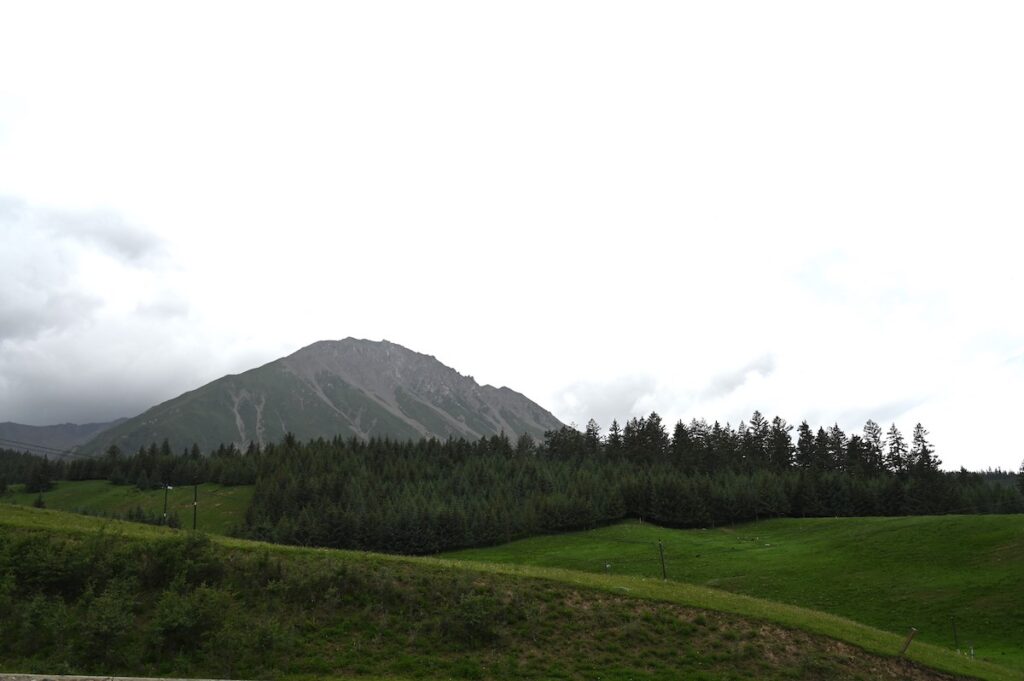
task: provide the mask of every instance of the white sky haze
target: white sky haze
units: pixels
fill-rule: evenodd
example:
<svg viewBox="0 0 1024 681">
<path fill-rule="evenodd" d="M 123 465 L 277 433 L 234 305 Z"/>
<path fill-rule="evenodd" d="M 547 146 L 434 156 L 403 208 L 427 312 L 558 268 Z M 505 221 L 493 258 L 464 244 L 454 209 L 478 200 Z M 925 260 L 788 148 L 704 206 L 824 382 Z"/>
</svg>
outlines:
<svg viewBox="0 0 1024 681">
<path fill-rule="evenodd" d="M 516 388 L 567 422 L 597 418 L 601 425 L 656 410 L 668 421 L 701 417 L 736 423 L 754 411 L 859 431 L 867 417 L 909 431 L 923 421 L 946 467 L 1018 469 L 1024 454 L 1011 434 L 1024 404 L 1024 160 L 1024 6 L 1016 2 L 888 2 L 666 2 L 72 3 L 0 1 L 0 419 L 35 424 L 125 417 L 223 375 L 251 368 L 324 338 L 384 338 L 431 355 L 481 382 Z"/>
</svg>

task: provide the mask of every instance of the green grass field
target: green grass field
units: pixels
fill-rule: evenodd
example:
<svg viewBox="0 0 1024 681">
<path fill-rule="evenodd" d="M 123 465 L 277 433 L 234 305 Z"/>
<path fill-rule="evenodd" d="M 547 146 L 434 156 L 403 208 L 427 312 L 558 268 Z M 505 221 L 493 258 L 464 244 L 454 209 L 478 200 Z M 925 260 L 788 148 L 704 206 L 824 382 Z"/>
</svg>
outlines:
<svg viewBox="0 0 1024 681">
<path fill-rule="evenodd" d="M 953 650 L 954 617 L 961 650 L 973 646 L 978 657 L 1024 671 L 1024 516 L 944 516 L 934 517 L 807 519 L 781 519 L 711 530 L 673 530 L 631 522 L 585 532 L 527 539 L 502 546 L 449 553 L 445 556 L 460 560 L 553 567 L 600 573 L 661 577 L 657 541 L 664 542 L 668 579 L 759 597 L 830 613 L 899 634 L 918 628 L 917 640 Z"/>
<path fill-rule="evenodd" d="M 126 515 L 132 508 L 139 507 L 148 512 L 163 513 L 164 490 L 140 491 L 132 485 L 116 485 L 104 480 L 58 481 L 52 489 L 41 494 L 47 508 L 64 511 Z M 241 524 L 253 494 L 253 486 L 226 487 L 213 483 L 199 484 L 198 499 L 197 529 L 214 534 L 227 534 L 236 526 Z M 168 512 L 177 514 L 183 527 L 192 528 L 193 488 L 189 486 L 170 489 L 167 496 Z M 10 493 L 0 497 L 1 502 L 31 505 L 39 495 L 22 492 L 23 485 L 14 485 Z"/>
<path fill-rule="evenodd" d="M 0 609 L 22 617 L 0 640 L 0 662 L 8 671 L 143 672 L 197 676 L 223 674 L 273 679 L 376 677 L 403 679 L 701 679 L 708 681 L 743 679 L 949 679 L 894 658 L 903 637 L 833 615 L 687 583 L 633 575 L 593 573 L 537 566 L 404 557 L 273 545 L 222 537 L 208 546 L 188 540 L 193 533 L 0 504 L 0 562 L 21 575 L 0 590 Z M 930 668 L 993 681 L 1022 681 L 1022 672 L 962 656 L 927 643 L 914 643 L 907 657 Z M 107 584 L 82 584 L 87 600 L 52 601 L 24 590 L 45 588 L 48 580 L 92 580 L 91 575 L 107 575 Z M 185 613 L 176 608 L 181 601 L 220 604 L 201 609 L 202 645 L 184 648 L 176 635 Z M 89 650 L 80 637 L 100 631 L 103 655 L 119 657 L 121 667 L 76 661 Z M 130 611 L 116 608 L 125 589 L 141 589 L 130 597 Z M 27 632 L 49 646 L 19 643 Z M 91 570 L 70 569 L 84 560 Z M 100 602 L 105 606 L 99 618 L 93 611 Z M 45 626 L 63 628 L 56 636 Z"/>
</svg>

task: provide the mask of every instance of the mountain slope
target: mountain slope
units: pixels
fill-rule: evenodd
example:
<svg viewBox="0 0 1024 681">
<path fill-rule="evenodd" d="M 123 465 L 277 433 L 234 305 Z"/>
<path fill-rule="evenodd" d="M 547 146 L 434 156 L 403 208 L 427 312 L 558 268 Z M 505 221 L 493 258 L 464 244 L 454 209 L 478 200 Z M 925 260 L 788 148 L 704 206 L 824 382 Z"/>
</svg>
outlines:
<svg viewBox="0 0 1024 681">
<path fill-rule="evenodd" d="M 0 446 L 23 451 L 25 450 L 54 457 L 53 449 L 68 450 L 83 444 L 94 438 L 100 433 L 122 423 L 126 419 L 119 419 L 114 421 L 105 423 L 74 424 L 70 423 L 45 426 L 33 426 L 10 422 L 0 423 Z"/>
<path fill-rule="evenodd" d="M 953 676 L 921 667 L 919 663 L 992 681 L 1019 680 L 1015 672 L 916 641 L 904 660 L 894 657 L 904 638 L 817 612 L 668 581 L 537 568 L 461 563 L 443 560 L 269 545 L 0 504 L 0 574 L 6 574 L 4 636 L 0 638 L 0 665 L 11 671 L 45 668 L 100 675 L 204 676 L 211 678 L 503 679 L 645 681 L 762 679 L 797 681 L 887 679 L 906 681 L 952 681 Z M 89 570 L 68 570 L 88 563 Z"/>
<path fill-rule="evenodd" d="M 522 395 L 505 387 L 479 386 L 472 377 L 462 375 L 435 359 L 387 341 L 347 340 L 317 342 L 283 358 L 238 375 L 226 376 L 157 406 L 105 432 L 86 445 L 84 451 L 98 454 L 114 443 L 125 452 L 167 438 L 176 450 L 196 443 L 205 451 L 222 444 L 277 441 L 288 431 L 303 439 L 318 437 L 386 437 L 401 439 L 463 437 L 472 439 L 504 432 L 513 437 L 524 432 L 539 438 L 545 431 L 562 425 L 554 416 Z"/>
</svg>

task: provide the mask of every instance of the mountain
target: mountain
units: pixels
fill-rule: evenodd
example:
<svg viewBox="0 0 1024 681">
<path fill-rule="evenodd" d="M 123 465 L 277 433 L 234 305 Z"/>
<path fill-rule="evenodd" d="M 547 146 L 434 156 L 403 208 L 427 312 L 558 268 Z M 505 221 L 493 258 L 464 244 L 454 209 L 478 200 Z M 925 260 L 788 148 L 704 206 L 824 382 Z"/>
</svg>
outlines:
<svg viewBox="0 0 1024 681">
<path fill-rule="evenodd" d="M 45 426 L 33 426 L 10 422 L 0 423 L 0 448 L 4 448 L 30 452 L 60 458 L 59 450 L 71 450 L 89 441 L 102 432 L 121 423 L 127 419 L 119 419 L 111 422 L 101 423 L 75 424 L 69 423 Z"/>
<path fill-rule="evenodd" d="M 229 375 L 159 405 L 100 434 L 83 448 L 88 453 L 101 453 L 114 443 L 125 452 L 168 438 L 175 452 L 196 442 L 204 452 L 228 442 L 244 447 L 251 441 L 265 443 L 279 440 L 289 431 L 301 439 L 338 436 L 385 437 L 404 439 L 463 437 L 471 440 L 505 431 L 512 438 L 525 432 L 539 439 L 543 432 L 563 425 L 551 413 L 512 389 L 478 385 L 471 376 L 464 376 L 433 358 L 387 341 L 378 342 L 349 338 L 339 341 L 321 341 L 265 365 L 237 375 Z"/>
</svg>

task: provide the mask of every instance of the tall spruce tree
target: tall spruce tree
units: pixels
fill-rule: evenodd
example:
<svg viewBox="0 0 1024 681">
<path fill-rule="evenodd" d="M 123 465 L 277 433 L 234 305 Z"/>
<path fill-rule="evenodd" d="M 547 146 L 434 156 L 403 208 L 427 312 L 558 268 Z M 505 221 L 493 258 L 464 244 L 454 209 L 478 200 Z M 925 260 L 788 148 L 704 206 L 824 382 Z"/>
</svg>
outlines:
<svg viewBox="0 0 1024 681">
<path fill-rule="evenodd" d="M 921 423 L 917 423 L 913 431 L 911 448 L 909 454 L 909 467 L 918 472 L 928 472 L 938 470 L 941 461 L 935 456 L 933 447 L 927 439 L 929 432 L 925 429 Z"/>
<path fill-rule="evenodd" d="M 649 454 L 660 457 L 669 452 L 670 442 L 670 438 L 663 424 L 661 417 L 656 412 L 652 411 L 648 417 L 645 424 L 641 432 L 641 440 L 643 449 Z"/>
<path fill-rule="evenodd" d="M 792 465 L 794 449 L 791 436 L 792 426 L 777 415 L 771 422 L 768 438 L 768 462 L 771 467 L 778 470 L 786 470 Z"/>
<path fill-rule="evenodd" d="M 611 424 L 606 442 L 606 445 L 609 452 L 617 454 L 621 452 L 623 447 L 623 442 L 622 431 L 617 421 L 613 419 Z"/>
<path fill-rule="evenodd" d="M 863 439 L 866 450 L 865 455 L 868 466 L 868 470 L 874 473 L 879 473 L 884 470 L 883 433 L 881 426 L 872 420 L 869 419 L 865 424 L 863 431 Z"/>
<path fill-rule="evenodd" d="M 742 441 L 744 466 L 749 470 L 758 470 L 764 468 L 770 459 L 769 452 L 770 425 L 760 411 L 755 410 L 751 417 Z"/>
<path fill-rule="evenodd" d="M 674 461 L 685 470 L 692 472 L 696 470 L 697 464 L 693 456 L 693 449 L 690 437 L 689 431 L 683 421 L 679 420 L 674 427 L 671 444 L 671 449 Z"/>
<path fill-rule="evenodd" d="M 835 423 L 827 432 L 826 444 L 825 465 L 828 470 L 841 470 L 845 469 L 847 461 L 847 446 L 849 441 L 843 430 Z"/>
<path fill-rule="evenodd" d="M 907 471 L 908 467 L 908 450 L 902 434 L 893 422 L 888 432 L 886 441 L 887 447 L 885 462 L 889 471 L 896 473 L 903 473 Z"/>
<path fill-rule="evenodd" d="M 602 442 L 600 425 L 592 417 L 587 423 L 584 434 L 584 448 L 587 454 L 591 455 L 595 455 L 599 452 Z"/>
<path fill-rule="evenodd" d="M 828 432 L 820 425 L 814 439 L 813 462 L 812 467 L 817 470 L 822 471 L 831 470 L 830 442 Z"/>
<path fill-rule="evenodd" d="M 809 469 L 814 466 L 815 458 L 815 438 L 811 427 L 805 419 L 797 428 L 798 437 L 796 451 L 796 463 L 799 468 L 804 469 Z"/>
</svg>

